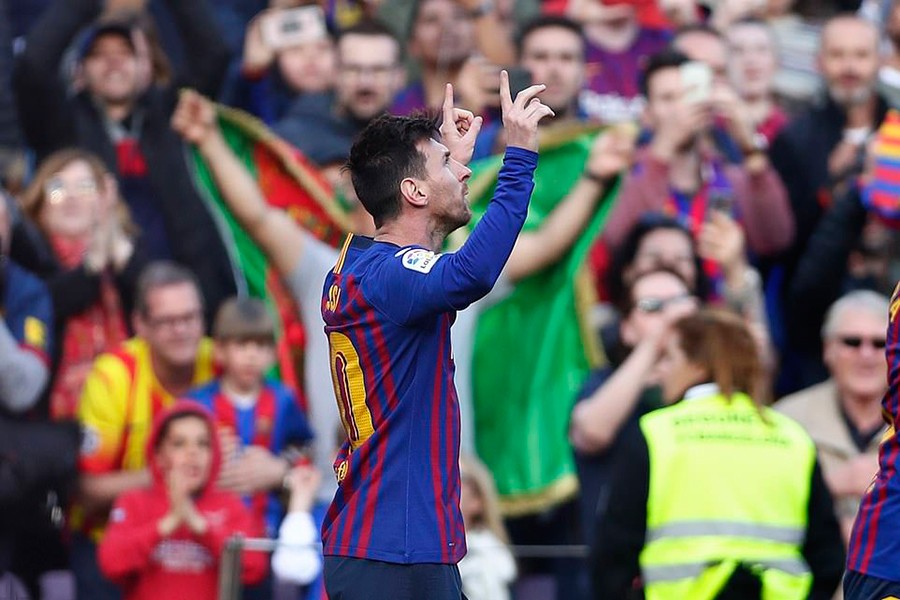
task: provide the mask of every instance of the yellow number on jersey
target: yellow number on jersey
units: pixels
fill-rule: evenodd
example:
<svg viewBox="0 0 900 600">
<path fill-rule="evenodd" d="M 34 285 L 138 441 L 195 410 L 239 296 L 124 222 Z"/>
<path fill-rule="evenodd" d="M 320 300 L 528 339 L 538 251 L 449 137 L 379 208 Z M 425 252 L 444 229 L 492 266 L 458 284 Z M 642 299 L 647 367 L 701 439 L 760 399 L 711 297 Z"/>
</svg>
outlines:
<svg viewBox="0 0 900 600">
<path fill-rule="evenodd" d="M 364 378 L 358 353 L 347 336 L 338 332 L 330 332 L 329 339 L 332 380 L 342 422 L 354 451 L 374 433 L 372 417 L 366 402 L 367 397 Z"/>
</svg>

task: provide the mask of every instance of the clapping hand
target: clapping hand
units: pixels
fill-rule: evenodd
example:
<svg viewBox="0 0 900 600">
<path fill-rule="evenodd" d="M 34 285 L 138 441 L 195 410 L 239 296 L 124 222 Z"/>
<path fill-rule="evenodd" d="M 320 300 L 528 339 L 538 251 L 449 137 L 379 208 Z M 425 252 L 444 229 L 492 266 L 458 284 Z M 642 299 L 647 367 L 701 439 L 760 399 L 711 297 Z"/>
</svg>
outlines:
<svg viewBox="0 0 900 600">
<path fill-rule="evenodd" d="M 442 120 L 440 131 L 444 145 L 448 148 L 452 159 L 465 165 L 471 160 L 476 139 L 480 131 L 483 122 L 482 117 L 476 116 L 470 111 L 454 107 L 454 98 L 452 85 L 448 83 L 445 87 L 445 95 L 442 108 Z"/>
<path fill-rule="evenodd" d="M 518 147 L 533 151 L 538 151 L 538 124 L 544 117 L 556 115 L 552 109 L 541 102 L 537 95 L 546 89 L 546 85 L 542 84 L 532 85 L 518 93 L 514 101 L 511 96 L 508 72 L 504 69 L 501 73 L 500 98 L 503 124 L 506 132 L 507 146 Z"/>
</svg>

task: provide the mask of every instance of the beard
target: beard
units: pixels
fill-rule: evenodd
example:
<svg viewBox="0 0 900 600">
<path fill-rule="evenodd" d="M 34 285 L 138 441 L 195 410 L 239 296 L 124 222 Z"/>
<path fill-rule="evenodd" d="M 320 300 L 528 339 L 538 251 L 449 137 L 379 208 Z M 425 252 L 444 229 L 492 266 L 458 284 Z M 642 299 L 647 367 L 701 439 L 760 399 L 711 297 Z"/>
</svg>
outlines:
<svg viewBox="0 0 900 600">
<path fill-rule="evenodd" d="M 847 108 L 866 103 L 872 98 L 874 91 L 871 87 L 865 86 L 861 86 L 849 89 L 843 89 L 836 86 L 830 86 L 828 90 L 830 96 L 835 103 L 842 107 Z"/>
</svg>

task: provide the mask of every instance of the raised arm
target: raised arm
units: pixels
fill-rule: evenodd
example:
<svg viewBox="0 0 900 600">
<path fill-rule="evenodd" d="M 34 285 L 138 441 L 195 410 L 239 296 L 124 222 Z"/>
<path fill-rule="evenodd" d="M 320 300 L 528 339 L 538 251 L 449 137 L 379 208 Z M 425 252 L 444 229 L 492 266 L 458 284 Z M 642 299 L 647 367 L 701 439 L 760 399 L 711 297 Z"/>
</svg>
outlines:
<svg viewBox="0 0 900 600">
<path fill-rule="evenodd" d="M 501 74 L 501 103 L 508 144 L 503 167 L 500 171 L 495 195 L 481 220 L 458 252 L 445 255 L 436 255 L 424 249 L 410 248 L 398 254 L 396 261 L 385 261 L 381 278 L 394 284 L 379 287 L 373 300 L 399 322 L 405 323 L 436 313 L 461 309 L 487 294 L 498 278 L 511 252 L 525 219 L 533 186 L 533 173 L 537 163 L 537 126 L 540 119 L 554 113 L 536 97 L 545 85 L 531 86 L 517 95 L 514 102 L 510 96 L 508 75 L 504 70 Z M 452 143 L 448 147 L 453 155 Z"/>
<path fill-rule="evenodd" d="M 229 51 L 211 8 L 207 0 L 167 0 L 167 7 L 171 12 L 185 49 L 185 59 L 184 72 L 179 74 L 178 85 L 195 88 L 204 94 L 211 96 L 217 95 L 227 69 L 229 60 Z"/>
<path fill-rule="evenodd" d="M 229 209 L 240 224 L 260 247 L 282 276 L 288 276 L 294 271 L 304 250 L 305 236 L 303 229 L 298 225 L 283 211 L 273 207 L 267 203 L 252 176 L 227 144 L 217 124 L 215 108 L 211 102 L 193 90 L 185 90 L 182 94 L 177 108 L 172 119 L 172 127 L 188 142 L 194 144 L 207 163 Z"/>
</svg>

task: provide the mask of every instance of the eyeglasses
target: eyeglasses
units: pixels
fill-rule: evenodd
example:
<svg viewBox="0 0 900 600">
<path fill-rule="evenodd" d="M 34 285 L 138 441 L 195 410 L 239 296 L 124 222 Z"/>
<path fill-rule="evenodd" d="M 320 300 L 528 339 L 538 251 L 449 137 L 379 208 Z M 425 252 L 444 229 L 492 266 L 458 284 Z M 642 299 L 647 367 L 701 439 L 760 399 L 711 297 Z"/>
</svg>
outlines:
<svg viewBox="0 0 900 600">
<path fill-rule="evenodd" d="M 347 75 L 353 77 L 360 77 L 365 74 L 378 78 L 387 76 L 396 70 L 397 65 L 393 64 L 371 65 L 357 65 L 344 63 L 339 68 Z"/>
<path fill-rule="evenodd" d="M 148 317 L 146 320 L 151 328 L 159 330 L 172 330 L 180 326 L 186 327 L 196 325 L 201 322 L 202 314 L 200 310 L 196 310 L 184 314 L 160 317 Z"/>
<path fill-rule="evenodd" d="M 872 346 L 875 350 L 883 350 L 886 346 L 886 338 L 866 338 L 859 336 L 840 336 L 837 338 L 841 343 L 841 344 L 849 348 L 858 349 L 865 343 Z"/>
<path fill-rule="evenodd" d="M 672 303 L 683 301 L 693 298 L 690 294 L 685 294 L 669 298 L 659 298 L 651 297 L 639 299 L 635 303 L 635 308 L 640 311 L 645 313 L 652 314 L 658 313 L 664 310 L 666 306 Z"/>
<path fill-rule="evenodd" d="M 47 181 L 44 188 L 45 195 L 51 204 L 58 204 L 68 197 L 73 197 L 81 199 L 91 196 L 97 193 L 98 189 L 96 182 L 92 179 L 82 179 L 77 181 L 70 185 L 66 184 L 62 179 L 55 177 Z"/>
</svg>

